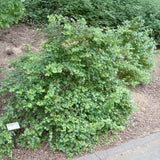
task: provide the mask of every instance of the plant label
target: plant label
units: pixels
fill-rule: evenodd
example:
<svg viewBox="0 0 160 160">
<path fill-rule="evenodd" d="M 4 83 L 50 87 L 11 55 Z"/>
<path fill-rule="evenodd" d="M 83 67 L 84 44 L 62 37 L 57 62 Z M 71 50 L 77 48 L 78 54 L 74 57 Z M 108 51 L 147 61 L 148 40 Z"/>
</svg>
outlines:
<svg viewBox="0 0 160 160">
<path fill-rule="evenodd" d="M 8 131 L 10 131 L 20 129 L 19 123 L 17 122 L 12 123 L 6 124 Z"/>
</svg>

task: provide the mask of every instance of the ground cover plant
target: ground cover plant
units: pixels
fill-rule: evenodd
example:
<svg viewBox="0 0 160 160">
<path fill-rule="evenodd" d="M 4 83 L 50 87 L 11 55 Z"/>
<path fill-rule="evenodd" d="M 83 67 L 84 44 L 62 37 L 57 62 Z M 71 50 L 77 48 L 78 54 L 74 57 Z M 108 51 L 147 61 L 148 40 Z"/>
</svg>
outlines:
<svg viewBox="0 0 160 160">
<path fill-rule="evenodd" d="M 4 95 L 10 92 L 10 96 L 6 100 L 7 104 L 5 108 L 6 112 L 0 118 L 0 151 L 0 155 L 6 154 L 10 156 L 12 155 L 11 147 L 13 146 L 12 136 L 13 132 L 7 132 L 5 124 L 12 121 L 19 121 L 21 128 L 17 133 L 18 144 L 23 147 L 28 147 L 33 149 L 37 149 L 42 141 L 47 141 L 53 151 L 58 150 L 65 152 L 69 158 L 74 153 L 80 154 L 82 151 L 86 151 L 93 147 L 99 141 L 99 137 L 105 135 L 109 131 L 113 132 L 117 130 L 123 129 L 134 106 L 130 98 L 129 90 L 124 86 L 127 84 L 135 85 L 135 84 L 148 81 L 148 77 L 152 67 L 154 42 L 147 36 L 149 32 L 140 32 L 141 24 L 138 18 L 131 22 L 125 22 L 124 25 L 115 30 L 106 28 L 102 29 L 93 27 L 88 27 L 85 20 L 83 19 L 77 21 L 71 20 L 62 16 L 49 16 L 49 24 L 45 31 L 46 33 L 46 42 L 43 47 L 42 51 L 34 54 L 25 54 L 20 59 L 13 62 L 10 67 L 15 68 L 8 72 L 5 79 L 1 81 L 0 95 Z M 140 77 L 141 73 L 144 77 Z"/>
<path fill-rule="evenodd" d="M 154 37 L 155 40 L 156 38 L 157 43 L 160 43 L 160 32 L 159 34 L 160 26 L 160 1 L 158 0 L 102 0 L 75 0 L 77 1 L 71 0 L 33 0 L 35 1 L 29 0 L 25 0 L 24 5 L 26 9 L 25 16 L 24 18 L 27 22 L 32 23 L 47 23 L 47 16 L 51 14 L 61 14 L 68 17 L 76 19 L 83 18 L 85 18 L 88 24 L 94 26 L 108 26 L 112 28 L 117 28 L 117 26 L 122 24 L 125 20 L 131 20 L 135 18 L 136 17 L 142 17 L 140 18 L 144 20 L 144 27 L 150 29 L 152 29 L 152 33 L 150 33 L 150 36 Z"/>
<path fill-rule="evenodd" d="M 12 24 L 14 23 L 18 23 L 19 20 L 22 16 L 24 12 L 24 8 L 22 3 L 21 0 L 0 0 L 0 29 L 4 27 L 8 27 Z"/>
</svg>

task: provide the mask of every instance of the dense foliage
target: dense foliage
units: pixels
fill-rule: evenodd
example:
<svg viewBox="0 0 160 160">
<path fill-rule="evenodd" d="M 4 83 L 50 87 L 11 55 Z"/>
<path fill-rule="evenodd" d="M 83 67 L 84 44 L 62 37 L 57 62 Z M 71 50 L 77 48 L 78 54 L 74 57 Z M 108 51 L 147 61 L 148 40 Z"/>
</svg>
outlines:
<svg viewBox="0 0 160 160">
<path fill-rule="evenodd" d="M 125 81 L 125 84 L 134 86 L 140 83 L 147 83 L 151 80 L 151 76 L 152 68 L 154 65 L 154 61 L 153 59 L 154 55 L 155 43 L 153 39 L 149 38 L 149 31 L 141 31 L 141 27 L 143 27 L 143 22 L 138 20 L 139 19 L 134 19 L 133 21 L 129 22 L 124 22 L 123 26 L 118 27 L 118 28 L 115 33 L 119 42 L 118 46 L 119 45 L 124 50 L 116 50 L 117 54 L 118 52 L 120 57 L 117 62 L 116 65 L 117 69 L 118 67 L 118 77 L 124 81 Z"/>
<path fill-rule="evenodd" d="M 47 21 L 47 16 L 51 14 L 61 14 L 65 16 L 71 17 L 75 19 L 84 18 L 86 19 L 87 23 L 93 26 L 107 26 L 115 28 L 126 20 L 131 20 L 136 17 L 141 17 L 144 21 L 144 26 L 153 30 L 153 31 L 150 35 L 156 39 L 159 44 L 160 42 L 160 1 L 158 0 L 75 0 L 33 0 L 26 0 L 24 4 L 26 8 L 25 19 L 27 21 L 31 23 L 31 22 L 38 23 L 46 23 Z"/>
<path fill-rule="evenodd" d="M 22 17 L 24 10 L 23 4 L 22 4 L 21 0 L 0 0 L 0 28 L 6 27 L 10 27 L 8 26 L 14 23 L 17 23 L 20 18 Z"/>
<path fill-rule="evenodd" d="M 133 108 L 133 104 L 130 99 L 130 95 L 123 82 L 134 84 L 142 81 L 148 81 L 147 77 L 153 60 L 152 45 L 153 43 L 151 39 L 147 37 L 147 33 L 138 31 L 141 26 L 138 18 L 131 22 L 125 22 L 124 26 L 120 27 L 116 30 L 88 27 L 84 19 L 76 21 L 67 19 L 61 16 L 49 16 L 49 24 L 46 30 L 46 42 L 41 52 L 33 54 L 25 54 L 18 60 L 14 61 L 11 65 L 14 69 L 10 70 L 5 79 L 1 81 L 0 95 L 5 95 L 10 91 L 11 95 L 7 100 L 6 113 L 0 117 L 0 147 L 0 155 L 7 154 L 11 156 L 11 151 L 10 147 L 14 145 L 11 136 L 13 133 L 6 132 L 5 123 L 16 121 L 20 123 L 21 129 L 17 134 L 18 142 L 22 147 L 26 146 L 35 149 L 40 146 L 41 142 L 47 140 L 49 145 L 53 151 L 60 150 L 67 153 L 68 156 L 72 156 L 73 151 L 78 154 L 85 150 L 90 149 L 93 145 L 99 141 L 99 136 L 105 135 L 109 131 L 113 131 L 123 129 Z M 144 76 L 147 80 L 143 80 Z"/>
</svg>

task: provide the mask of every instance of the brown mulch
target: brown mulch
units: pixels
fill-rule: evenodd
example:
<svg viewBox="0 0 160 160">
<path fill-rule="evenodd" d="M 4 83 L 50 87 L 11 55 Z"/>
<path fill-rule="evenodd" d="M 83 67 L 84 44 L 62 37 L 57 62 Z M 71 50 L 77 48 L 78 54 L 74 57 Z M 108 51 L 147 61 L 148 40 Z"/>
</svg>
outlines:
<svg viewBox="0 0 160 160">
<path fill-rule="evenodd" d="M 130 117 L 130 121 L 125 130 L 118 133 L 117 139 L 112 143 L 108 146 L 100 144 L 95 147 L 94 151 L 100 150 L 104 150 L 114 146 L 128 141 L 134 139 L 148 135 L 160 131 L 160 55 L 157 55 L 155 59 L 156 61 L 155 71 L 152 75 L 152 80 L 149 84 L 145 85 L 140 85 L 133 89 L 132 87 L 131 91 L 134 99 L 137 102 L 138 110 L 133 113 Z M 7 68 L 9 62 L 17 57 L 17 56 L 26 52 L 26 43 L 31 45 L 32 52 L 40 51 L 41 46 L 38 44 L 43 43 L 43 35 L 38 34 L 33 31 L 33 27 L 28 26 L 24 24 L 20 24 L 18 25 L 13 25 L 10 29 L 6 29 L 0 32 L 0 67 Z M 24 148 L 13 149 L 13 160 L 66 160 L 65 154 L 60 152 L 52 153 L 47 144 L 43 143 L 41 146 L 41 148 L 36 151 Z M 0 103 L 0 112 L 2 109 L 3 104 Z M 1 72 L 0 73 L 0 78 L 4 78 Z M 3 160 L 8 160 L 9 158 L 4 157 Z"/>
</svg>

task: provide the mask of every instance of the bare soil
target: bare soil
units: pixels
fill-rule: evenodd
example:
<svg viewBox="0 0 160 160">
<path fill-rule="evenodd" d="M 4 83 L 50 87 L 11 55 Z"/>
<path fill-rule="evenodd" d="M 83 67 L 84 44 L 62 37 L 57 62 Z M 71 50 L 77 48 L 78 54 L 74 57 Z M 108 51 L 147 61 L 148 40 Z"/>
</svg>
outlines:
<svg viewBox="0 0 160 160">
<path fill-rule="evenodd" d="M 0 67 L 5 68 L 7 68 L 10 61 L 13 60 L 19 55 L 23 54 L 27 52 L 27 48 L 26 45 L 29 44 L 33 52 L 39 51 L 41 47 L 41 45 L 39 44 L 43 43 L 43 35 L 41 34 L 36 33 L 33 29 L 33 27 L 25 25 L 26 24 L 17 24 L 19 25 L 15 25 L 8 29 L 3 29 L 5 30 L 0 31 Z"/>
<path fill-rule="evenodd" d="M 128 141 L 134 139 L 148 135 L 160 131 L 160 54 L 155 57 L 156 62 L 155 71 L 152 75 L 152 80 L 149 84 L 145 85 L 140 85 L 133 89 L 132 87 L 131 91 L 134 99 L 137 102 L 138 110 L 134 112 L 130 117 L 130 121 L 125 130 L 118 133 L 117 139 L 112 143 L 108 146 L 102 144 L 98 145 L 94 148 L 94 151 L 108 149 L 108 148 Z M 33 52 L 38 52 L 41 48 L 40 44 L 44 42 L 43 35 L 34 32 L 34 28 L 23 24 L 18 25 L 13 25 L 10 29 L 6 29 L 0 32 L 0 67 L 7 69 L 10 61 L 14 59 L 19 55 L 26 53 L 26 44 L 30 44 Z M 41 145 L 41 148 L 36 151 L 24 148 L 13 149 L 13 160 L 66 160 L 65 154 L 60 152 L 52 153 L 48 146 L 46 142 Z M 0 112 L 4 111 L 2 110 L 3 105 L 0 102 Z M 6 157 L 0 160 L 10 160 Z M 4 78 L 1 72 L 0 73 L 0 78 Z"/>
</svg>

